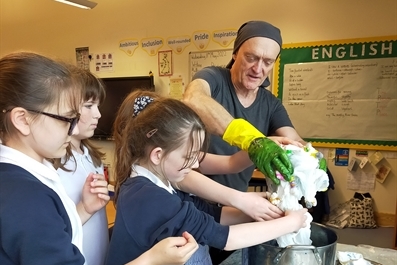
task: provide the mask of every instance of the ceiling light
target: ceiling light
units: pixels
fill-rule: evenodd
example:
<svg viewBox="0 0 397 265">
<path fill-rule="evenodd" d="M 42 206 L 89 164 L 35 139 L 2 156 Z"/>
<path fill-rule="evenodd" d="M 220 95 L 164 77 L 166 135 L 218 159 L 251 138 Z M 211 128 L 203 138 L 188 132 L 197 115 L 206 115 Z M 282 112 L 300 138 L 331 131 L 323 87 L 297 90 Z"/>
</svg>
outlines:
<svg viewBox="0 0 397 265">
<path fill-rule="evenodd" d="M 90 9 L 94 8 L 97 4 L 97 3 L 86 0 L 55 0 L 55 1 L 66 4 L 81 8 L 86 9 Z"/>
</svg>

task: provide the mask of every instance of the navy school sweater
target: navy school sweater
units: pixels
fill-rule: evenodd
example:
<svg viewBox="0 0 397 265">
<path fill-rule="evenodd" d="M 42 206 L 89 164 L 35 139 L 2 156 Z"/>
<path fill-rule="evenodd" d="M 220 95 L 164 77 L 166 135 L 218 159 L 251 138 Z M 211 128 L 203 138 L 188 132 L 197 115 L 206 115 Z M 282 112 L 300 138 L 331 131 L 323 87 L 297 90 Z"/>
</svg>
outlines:
<svg viewBox="0 0 397 265">
<path fill-rule="evenodd" d="M 122 185 L 117 203 L 116 219 L 112 234 L 107 261 L 107 265 L 115 265 L 124 264 L 138 257 L 164 238 L 175 236 L 181 236 L 184 231 L 190 232 L 199 244 L 212 246 L 221 249 L 225 248 L 230 228 L 219 224 L 221 211 L 221 207 L 210 204 L 198 197 L 179 191 L 173 194 L 155 184 L 145 177 L 137 176 L 139 177 L 130 178 Z"/>
<path fill-rule="evenodd" d="M 42 183 L 29 172 L 18 166 L 6 163 L 0 163 L 0 265 L 22 264 L 52 265 L 59 264 L 65 265 L 74 264 L 84 264 L 84 258 L 76 246 L 71 243 L 72 237 L 72 229 L 70 221 L 66 211 L 58 195 L 51 189 Z"/>
</svg>

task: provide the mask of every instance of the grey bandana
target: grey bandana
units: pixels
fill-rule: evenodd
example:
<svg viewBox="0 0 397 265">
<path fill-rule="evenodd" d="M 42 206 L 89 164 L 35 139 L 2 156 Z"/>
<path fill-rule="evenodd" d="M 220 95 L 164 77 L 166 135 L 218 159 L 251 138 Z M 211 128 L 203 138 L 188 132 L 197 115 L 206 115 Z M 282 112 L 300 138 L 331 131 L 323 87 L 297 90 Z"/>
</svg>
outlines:
<svg viewBox="0 0 397 265">
<path fill-rule="evenodd" d="M 254 37 L 263 37 L 271 39 L 275 41 L 279 44 L 281 50 L 282 43 L 282 39 L 281 34 L 279 29 L 268 23 L 263 21 L 250 21 L 245 23 L 239 28 L 236 39 L 234 43 L 233 54 L 235 54 L 243 43 L 247 40 Z M 270 82 L 267 77 L 264 82 L 261 86 L 266 87 L 270 85 Z M 226 67 L 230 69 L 234 63 L 234 59 L 231 60 Z"/>
</svg>

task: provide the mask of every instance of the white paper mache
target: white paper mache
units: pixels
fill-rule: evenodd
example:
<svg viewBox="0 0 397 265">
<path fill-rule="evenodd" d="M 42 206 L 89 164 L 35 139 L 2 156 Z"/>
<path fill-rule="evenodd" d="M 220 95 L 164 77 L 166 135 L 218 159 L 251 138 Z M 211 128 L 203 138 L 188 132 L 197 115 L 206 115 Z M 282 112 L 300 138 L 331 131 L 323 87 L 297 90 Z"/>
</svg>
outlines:
<svg viewBox="0 0 397 265">
<path fill-rule="evenodd" d="M 307 209 L 317 205 L 317 201 L 315 197 L 317 192 L 327 190 L 329 184 L 329 180 L 325 171 L 319 168 L 319 162 L 323 155 L 311 146 L 309 142 L 305 147 L 301 148 L 294 145 L 287 145 L 283 147 L 286 151 L 294 168 L 293 181 L 289 182 L 285 181 L 277 171 L 277 175 L 280 180 L 280 185 L 276 185 L 267 178 L 267 183 L 271 196 L 269 200 L 283 211 L 303 209 L 303 207 L 299 202 L 303 196 L 304 197 Z M 280 247 L 285 247 L 291 245 L 311 245 L 310 233 L 311 235 L 310 224 L 313 219 L 309 212 L 307 215 L 307 223 L 306 227 L 301 229 L 298 232 L 287 234 L 276 239 Z"/>
</svg>

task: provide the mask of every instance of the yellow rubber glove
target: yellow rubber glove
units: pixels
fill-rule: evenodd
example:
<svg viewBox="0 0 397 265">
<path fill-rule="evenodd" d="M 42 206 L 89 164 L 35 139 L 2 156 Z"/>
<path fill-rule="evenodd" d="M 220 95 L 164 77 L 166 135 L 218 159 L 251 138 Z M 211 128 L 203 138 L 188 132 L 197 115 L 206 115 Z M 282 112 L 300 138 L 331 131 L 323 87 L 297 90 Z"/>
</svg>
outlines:
<svg viewBox="0 0 397 265">
<path fill-rule="evenodd" d="M 277 186 L 281 181 L 276 177 L 275 170 L 279 171 L 286 181 L 291 181 L 291 176 L 293 172 L 293 167 L 285 151 L 273 141 L 269 139 L 248 122 L 243 119 L 234 119 L 228 126 L 223 136 L 223 140 L 227 142 L 231 145 L 236 146 L 248 152 L 250 158 L 258 169 L 273 181 Z"/>
</svg>

